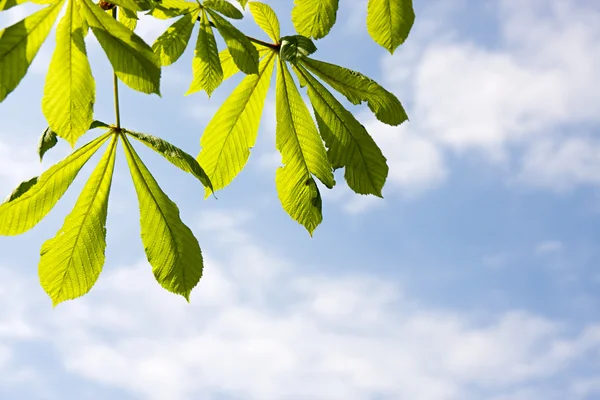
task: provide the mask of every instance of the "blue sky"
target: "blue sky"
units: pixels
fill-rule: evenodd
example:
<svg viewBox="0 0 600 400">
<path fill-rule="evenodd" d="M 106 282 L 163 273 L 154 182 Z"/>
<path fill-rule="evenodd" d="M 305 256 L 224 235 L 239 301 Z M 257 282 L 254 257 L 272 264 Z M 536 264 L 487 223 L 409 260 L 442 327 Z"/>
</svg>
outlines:
<svg viewBox="0 0 600 400">
<path fill-rule="evenodd" d="M 387 155 L 390 171 L 383 200 L 353 195 L 338 176 L 338 187 L 324 195 L 324 220 L 312 239 L 278 204 L 273 177 L 280 161 L 274 147 L 274 97 L 269 94 L 257 145 L 244 172 L 215 199 L 204 200 L 201 186 L 145 149 L 138 149 L 166 193 L 180 206 L 183 218 L 199 239 L 206 260 L 205 273 L 190 302 L 163 291 L 153 278 L 140 244 L 136 198 L 123 157 L 118 159 L 109 212 L 107 263 L 90 295 L 54 308 L 37 281 L 40 244 L 56 234 L 93 165 L 87 166 L 68 193 L 44 221 L 25 235 L 0 239 L 0 399 L 239 399 L 592 400 L 600 397 L 600 249 L 600 139 L 600 91 L 600 8 L 595 0 L 460 0 L 416 1 L 417 22 L 407 43 L 391 56 L 372 42 L 365 30 L 366 0 L 343 2 L 332 35 L 317 42 L 319 58 L 359 70 L 381 82 L 402 100 L 412 120 L 398 128 L 381 125 L 361 106 L 353 109 Z M 133 93 L 122 86 L 124 127 L 162 136 L 195 155 L 199 149 L 199 138 L 212 114 L 241 77 L 231 78 L 208 99 L 204 93 L 183 97 L 191 78 L 191 47 L 177 65 L 164 69 L 161 98 Z M 51 39 L 42 49 L 22 85 L 0 105 L 0 190 L 7 194 L 20 181 L 38 173 L 70 152 L 63 142 L 40 166 L 34 149 L 45 124 L 40 108 L 44 77 L 53 47 Z M 98 90 L 96 118 L 113 122 L 110 66 L 90 35 L 88 46 Z M 292 2 L 266 1 L 277 10 L 285 34 L 293 33 L 289 18 Z M 34 8 L 25 5 L 0 14 L 0 27 L 17 21 Z M 146 20 L 138 30 L 151 43 L 167 24 Z M 247 33 L 264 38 L 248 14 L 241 25 Z"/>
</svg>

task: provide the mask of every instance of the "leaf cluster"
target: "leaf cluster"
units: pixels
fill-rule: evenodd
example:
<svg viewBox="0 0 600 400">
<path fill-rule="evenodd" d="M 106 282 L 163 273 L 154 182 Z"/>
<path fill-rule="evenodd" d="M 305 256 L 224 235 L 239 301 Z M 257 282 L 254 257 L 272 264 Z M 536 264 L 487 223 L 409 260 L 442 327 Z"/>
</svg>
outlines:
<svg viewBox="0 0 600 400">
<path fill-rule="evenodd" d="M 30 0 L 43 6 L 39 11 L 0 31 L 0 103 L 19 85 L 62 10 L 66 9 L 56 29 L 56 45 L 46 76 L 42 107 L 49 126 L 41 137 L 38 150 L 40 160 L 61 138 L 74 146 L 87 130 L 101 128 L 104 132 L 38 176 L 20 184 L 0 206 L 0 235 L 18 235 L 38 224 L 59 201 L 88 160 L 106 144 L 105 151 L 60 230 L 42 246 L 39 266 L 40 282 L 55 304 L 86 294 L 96 282 L 105 260 L 107 208 L 118 146 L 123 149 L 139 201 L 142 243 L 156 279 L 162 287 L 187 298 L 202 276 L 203 261 L 199 243 L 180 217 L 177 205 L 168 198 L 136 152 L 130 138 L 144 144 L 182 170 L 194 176 L 204 186 L 207 196 L 229 185 L 246 165 L 256 141 L 266 97 L 275 74 L 276 120 L 276 145 L 283 163 L 276 171 L 275 182 L 282 208 L 312 234 L 323 218 L 321 184 L 328 189 L 335 187 L 334 170 L 343 168 L 345 181 L 356 194 L 381 196 L 388 173 L 386 158 L 365 128 L 332 91 L 356 106 L 365 102 L 378 120 L 395 127 L 409 118 L 396 96 L 362 73 L 313 58 L 318 49 L 313 41 L 328 35 L 336 20 L 338 0 L 295 0 L 292 17 L 297 33 L 282 37 L 278 18 L 271 7 L 261 2 L 238 0 L 240 7 L 248 10 L 269 40 L 250 38 L 232 24 L 245 16 L 241 9 L 226 0 L 187 1 L 183 0 L 102 0 L 96 4 L 89 0 Z M 114 126 L 94 120 L 96 86 L 86 49 L 86 38 L 90 31 L 99 42 L 114 71 L 116 92 L 118 80 L 137 92 L 160 95 L 161 69 L 178 61 L 188 46 L 198 25 L 192 62 L 192 78 L 187 94 L 205 91 L 209 97 L 225 80 L 242 71 L 245 76 L 208 123 L 200 139 L 201 150 L 196 158 L 162 139 L 121 127 L 116 96 L 117 122 Z M 411 0 L 369 0 L 367 28 L 373 39 L 392 53 L 406 39 L 415 19 Z M 150 47 L 134 31 L 140 14 L 174 21 Z M 28 0 L 0 0 L 0 12 L 21 4 Z M 227 46 L 219 51 L 216 32 Z M 306 90 L 309 104 L 305 104 L 301 91 Z"/>
</svg>

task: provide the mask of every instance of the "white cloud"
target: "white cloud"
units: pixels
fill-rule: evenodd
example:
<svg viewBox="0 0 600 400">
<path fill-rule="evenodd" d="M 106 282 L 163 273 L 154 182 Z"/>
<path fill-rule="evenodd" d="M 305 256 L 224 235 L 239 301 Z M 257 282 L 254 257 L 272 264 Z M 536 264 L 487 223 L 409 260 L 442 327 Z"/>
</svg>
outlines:
<svg viewBox="0 0 600 400">
<path fill-rule="evenodd" d="M 556 240 L 546 240 L 536 244 L 534 250 L 535 254 L 540 255 L 544 255 L 561 252 L 564 248 L 563 242 Z"/>
<path fill-rule="evenodd" d="M 451 149 L 461 154 L 467 150 L 480 153 L 492 164 L 503 163 L 502 167 L 524 184 L 564 191 L 579 185 L 600 185 L 600 146 L 589 134 L 599 122 L 600 94 L 596 89 L 600 84 L 596 71 L 600 69 L 600 13 L 590 2 L 578 1 L 573 2 L 528 0 L 518 2 L 506 0 L 490 5 L 498 7 L 499 41 L 493 48 L 463 37 L 454 26 L 435 23 L 440 14 L 428 12 L 421 13 L 421 24 L 416 24 L 410 39 L 394 57 L 385 57 L 383 63 L 384 77 L 390 87 L 407 104 L 411 121 L 409 128 L 428 148 L 428 154 L 443 154 L 441 149 Z M 390 154 L 390 163 L 399 162 L 397 170 L 414 177 L 413 182 L 402 180 L 390 181 L 390 185 L 429 182 L 432 188 L 444 180 L 439 175 L 433 180 L 428 179 L 433 164 L 424 161 L 413 168 L 424 173 L 409 173 L 411 169 L 400 164 L 407 157 L 406 153 Z M 436 164 L 445 164 L 441 158 Z"/>
<path fill-rule="evenodd" d="M 149 399 L 213 398 L 217 393 L 248 398 L 275 399 L 362 399 L 376 396 L 430 400 L 511 399 L 516 390 L 526 391 L 530 382 L 551 382 L 558 374 L 587 372 L 581 357 L 597 354 L 600 347 L 600 324 L 591 324 L 578 332 L 552 320 L 516 309 L 482 317 L 420 304 L 419 299 L 405 294 L 397 284 L 366 274 L 314 274 L 290 262 L 275 251 L 257 243 L 243 230 L 244 218 L 226 217 L 217 211 L 203 214 L 203 220 L 213 228 L 205 233 L 236 232 L 241 240 L 232 252 L 229 246 L 219 260 L 207 259 L 204 278 L 192 296 L 191 305 L 159 288 L 146 264 L 105 271 L 90 295 L 51 311 L 49 300 L 41 300 L 42 291 L 34 280 L 1 270 L 0 300 L 5 306 L 0 314 L 0 326 L 8 316 L 41 335 L 37 338 L 4 336 L 3 343 L 10 345 L 41 339 L 55 350 L 71 378 L 79 377 Z M 581 399 L 570 386 L 559 387 L 565 398 Z"/>
</svg>

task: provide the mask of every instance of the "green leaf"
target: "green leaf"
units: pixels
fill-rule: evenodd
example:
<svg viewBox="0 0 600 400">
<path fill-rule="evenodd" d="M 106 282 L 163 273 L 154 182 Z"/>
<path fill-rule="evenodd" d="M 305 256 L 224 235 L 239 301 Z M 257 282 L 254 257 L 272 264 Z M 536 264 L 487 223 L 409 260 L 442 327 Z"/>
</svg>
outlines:
<svg viewBox="0 0 600 400">
<path fill-rule="evenodd" d="M 198 3 L 194 2 L 190 2 L 182 0 L 160 0 L 160 2 L 154 2 L 152 8 L 148 14 L 149 14 L 156 18 L 161 19 L 168 19 L 188 13 L 193 10 L 198 9 Z"/>
<path fill-rule="evenodd" d="M 26 74 L 30 65 L 47 37 L 63 5 L 63 0 L 58 2 L 43 9 L 12 25 L 0 31 L 0 103 L 15 89 Z"/>
<path fill-rule="evenodd" d="M 358 194 L 372 194 L 382 198 L 381 192 L 386 180 L 389 168 L 380 149 L 364 127 L 356 119 L 323 85 L 302 67 L 297 67 L 299 72 L 308 85 L 308 94 L 312 104 L 321 135 L 325 141 L 328 148 L 328 157 L 334 168 L 345 167 L 345 178 L 350 188 Z"/>
<path fill-rule="evenodd" d="M 89 128 L 89 130 L 100 128 L 106 129 L 110 128 L 110 126 L 104 122 L 97 120 L 93 120 Z"/>
<path fill-rule="evenodd" d="M 262 61 L 257 75 L 247 75 L 223 104 L 209 123 L 201 138 L 201 151 L 198 157 L 199 162 L 207 173 L 213 185 L 215 191 L 224 188 L 236 177 L 246 164 L 250 154 L 250 150 L 255 144 L 263 108 L 273 71 L 275 53 L 272 53 Z M 206 189 L 207 196 L 212 192 Z"/>
<path fill-rule="evenodd" d="M 306 37 L 299 35 L 295 35 L 291 36 L 286 36 L 281 39 L 280 57 L 285 61 L 293 63 L 300 59 L 302 59 L 309 55 L 314 53 L 317 49 L 312 40 Z"/>
<path fill-rule="evenodd" d="M 100 43 L 119 79 L 132 89 L 145 93 L 155 93 L 160 95 L 159 89 L 161 72 L 160 67 L 160 62 L 151 49 L 141 38 L 104 12 L 89 0 L 78 0 L 83 14 L 94 34 Z"/>
<path fill-rule="evenodd" d="M 72 145 L 87 131 L 93 119 L 93 110 L 95 99 L 95 83 L 87 55 L 80 16 L 75 0 L 69 0 L 66 12 L 58 25 L 57 32 L 56 47 L 48 70 L 42 103 L 42 110 L 52 130 Z"/>
<path fill-rule="evenodd" d="M 237 29 L 226 20 L 213 11 L 209 10 L 208 11 L 215 25 L 225 41 L 234 61 L 240 70 L 247 74 L 258 74 L 258 52 L 255 47 L 244 34 Z"/>
<path fill-rule="evenodd" d="M 3 203 L 3 204 L 9 202 L 13 201 L 21 196 L 32 188 L 38 181 L 39 177 L 36 176 L 26 181 L 20 183 L 11 193 Z"/>
<path fill-rule="evenodd" d="M 280 25 L 277 16 L 271 7 L 264 3 L 252 1 L 254 2 L 250 2 L 250 10 L 257 24 L 275 43 L 279 43 L 280 39 Z"/>
<path fill-rule="evenodd" d="M 240 5 L 241 5 L 244 10 L 248 2 L 248 0 L 237 0 Z"/>
<path fill-rule="evenodd" d="M 303 65 L 327 83 L 333 88 L 342 94 L 353 104 L 357 105 L 366 100 L 369 107 L 380 121 L 393 126 L 399 125 L 408 119 L 407 115 L 400 101 L 391 93 L 386 90 L 373 80 L 360 73 L 332 64 L 308 58 L 304 58 Z"/>
<path fill-rule="evenodd" d="M 126 10 L 134 12 L 142 11 L 142 7 L 138 4 L 136 0 L 110 0 L 109 2 L 112 4 L 117 5 L 119 8 L 119 15 L 121 11 Z"/>
<path fill-rule="evenodd" d="M 40 158 L 40 163 L 43 159 L 44 154 L 55 146 L 58 142 L 57 135 L 49 126 L 43 133 L 39 141 L 38 146 L 38 154 Z"/>
<path fill-rule="evenodd" d="M 395 49 L 405 41 L 414 23 L 415 17 L 412 0 L 369 0 L 368 6 L 367 27 L 369 33 L 375 42 L 385 48 L 393 55 Z"/>
<path fill-rule="evenodd" d="M 166 66 L 170 65 L 177 61 L 186 49 L 188 44 L 196 21 L 199 13 L 199 9 L 197 10 L 186 14 L 170 26 L 155 42 L 152 47 L 153 51 L 160 59 L 161 65 Z"/>
<path fill-rule="evenodd" d="M 243 15 L 241 11 L 232 4 L 224 0 L 205 0 L 203 3 L 204 6 L 208 8 L 218 12 L 227 17 L 235 19 L 242 19 Z"/>
<path fill-rule="evenodd" d="M 202 275 L 203 267 L 203 259 L 199 245 L 191 230 L 181 221 L 178 208 L 160 188 L 125 136 L 121 136 L 125 146 L 125 152 L 138 198 L 140 209 L 141 235 L 146 254 L 149 262 L 152 266 L 154 275 L 161 286 L 171 292 L 182 295 L 189 301 L 189 296 L 192 290 L 197 284 Z"/>
<path fill-rule="evenodd" d="M 179 148 L 160 138 L 150 135 L 127 130 L 125 132 L 156 152 L 162 156 L 174 165 L 182 170 L 191 174 L 197 178 L 207 189 L 212 189 L 212 185 L 210 179 L 202 168 L 198 163 L 195 158 L 190 155 Z"/>
<path fill-rule="evenodd" d="M 55 0 L 0 0 L 0 11 L 4 11 L 16 6 L 19 5 L 31 2 L 32 3 L 41 5 L 45 5 L 54 3 Z"/>
<path fill-rule="evenodd" d="M 303 101 L 287 68 L 284 61 L 280 60 L 277 76 L 276 105 L 277 122 L 276 129 L 276 146 L 282 155 L 283 167 L 278 168 L 276 176 L 276 184 L 279 198 L 285 211 L 294 219 L 304 226 L 311 235 L 322 220 L 322 203 L 320 193 L 312 175 L 317 176 L 329 189 L 335 185 L 331 166 L 328 160 L 325 148 L 307 108 Z"/>
<path fill-rule="evenodd" d="M 131 10 L 127 8 L 120 8 L 118 14 L 118 21 L 120 22 L 130 30 L 133 31 L 137 28 L 137 22 L 139 19 L 136 12 Z"/>
<path fill-rule="evenodd" d="M 295 0 L 292 12 L 292 20 L 297 32 L 302 35 L 316 39 L 323 38 L 328 34 L 335 23 L 338 7 L 339 0 Z"/>
<path fill-rule="evenodd" d="M 240 71 L 233 59 L 228 49 L 223 49 L 219 54 L 221 64 L 223 71 L 223 80 L 226 80 Z M 259 60 L 269 54 L 274 54 L 274 50 L 268 47 L 261 46 L 259 45 L 255 45 L 257 48 L 259 56 Z"/>
<path fill-rule="evenodd" d="M 46 216 L 64 194 L 82 168 L 95 152 L 99 149 L 109 136 L 109 132 L 83 146 L 61 161 L 51 167 L 40 176 L 35 184 L 29 186 L 28 190 L 15 197 L 14 195 L 5 202 L 0 205 L 0 235 L 9 236 L 21 234 L 32 228 Z"/>
<path fill-rule="evenodd" d="M 41 249 L 41 256 L 38 268 L 41 285 L 52 300 L 54 306 L 64 301 L 74 299 L 82 296 L 89 292 L 98 279 L 105 261 L 106 237 L 106 224 L 109 196 L 113 174 L 116 153 L 117 135 L 113 135 L 111 142 L 104 155 L 96 167 L 81 193 L 72 211 L 66 218 L 62 227 L 57 233 L 55 237 L 45 242 Z"/>
<path fill-rule="evenodd" d="M 203 8 L 200 24 L 199 33 L 192 63 L 193 79 L 189 89 L 185 94 L 188 95 L 202 90 L 206 91 L 209 97 L 212 93 L 223 81 L 223 71 L 221 65 L 216 41 L 206 12 Z"/>
</svg>

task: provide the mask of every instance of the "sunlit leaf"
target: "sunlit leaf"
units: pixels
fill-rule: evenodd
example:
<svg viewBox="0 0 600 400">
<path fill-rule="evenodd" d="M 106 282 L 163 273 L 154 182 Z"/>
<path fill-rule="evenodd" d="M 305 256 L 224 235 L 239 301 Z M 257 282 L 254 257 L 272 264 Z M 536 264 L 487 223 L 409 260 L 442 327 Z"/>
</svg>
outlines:
<svg viewBox="0 0 600 400">
<path fill-rule="evenodd" d="M 64 2 L 64 0 L 51 5 L 0 31 L 0 102 L 2 102 L 18 85 L 26 74 L 30 65 L 47 37 L 55 22 Z"/>
<path fill-rule="evenodd" d="M 179 148 L 164 140 L 155 136 L 128 130 L 125 130 L 125 132 L 153 150 L 162 156 L 174 165 L 182 170 L 191 174 L 197 178 L 208 190 L 212 189 L 212 184 L 206 173 L 198 163 L 195 158 L 190 155 Z"/>
<path fill-rule="evenodd" d="M 223 82 L 223 72 L 220 61 L 219 54 L 215 38 L 206 11 L 202 9 L 199 33 L 192 63 L 193 79 L 189 89 L 185 94 L 188 95 L 203 90 L 210 96 L 215 89 Z"/>
<path fill-rule="evenodd" d="M 250 2 L 250 10 L 257 24 L 275 43 L 279 43 L 280 39 L 280 25 L 277 16 L 273 10 L 269 5 L 259 2 L 252 1 L 254 2 Z"/>
<path fill-rule="evenodd" d="M 230 23 L 215 12 L 208 10 L 209 13 L 215 25 L 225 41 L 234 61 L 240 70 L 247 74 L 254 74 L 258 73 L 258 52 L 250 40 L 241 32 Z"/>
<path fill-rule="evenodd" d="M 179 59 L 185 50 L 188 44 L 197 18 L 199 13 L 199 9 L 183 16 L 170 26 L 155 42 L 152 47 L 155 54 L 157 54 L 161 61 L 161 65 L 166 66 L 170 65 Z"/>
<path fill-rule="evenodd" d="M 205 0 L 203 3 L 204 6 L 208 8 L 216 11 L 227 17 L 235 19 L 242 19 L 243 15 L 241 11 L 232 4 L 224 0 Z"/>
<path fill-rule="evenodd" d="M 31 185 L 17 197 L 10 199 L 0 205 L 0 235 L 8 236 L 21 234 L 32 228 L 46 216 L 64 194 L 84 165 L 108 138 L 110 133 L 106 134 L 81 147 L 61 161 L 51 167 L 40 176 L 35 184 Z"/>
<path fill-rule="evenodd" d="M 276 184 L 279 198 L 285 211 L 294 219 L 304 226 L 311 235 L 322 220 L 322 202 L 320 193 L 312 175 L 317 176 L 329 189 L 335 185 L 332 169 L 327 157 L 326 150 L 308 110 L 299 93 L 284 61 L 280 61 L 277 76 L 276 107 L 277 122 L 276 131 L 276 146 L 282 155 L 283 167 L 278 168 L 276 176 Z"/>
<path fill-rule="evenodd" d="M 95 83 L 87 56 L 80 15 L 75 0 L 69 0 L 66 12 L 59 24 L 57 30 L 56 48 L 52 58 L 46 79 L 42 104 L 42 110 L 52 130 L 72 145 L 87 131 L 93 119 L 93 108 L 95 100 Z"/>
<path fill-rule="evenodd" d="M 138 198 L 140 209 L 141 237 L 148 260 L 153 269 L 154 276 L 161 286 L 174 293 L 182 295 L 189 301 L 189 297 L 192 290 L 197 284 L 202 275 L 203 269 L 203 259 L 199 245 L 191 230 L 181 221 L 178 208 L 160 188 L 125 136 L 122 136 L 127 160 Z"/>
<path fill-rule="evenodd" d="M 41 249 L 41 256 L 39 264 L 39 274 L 41 285 L 51 298 L 54 305 L 64 301 L 78 298 L 89 292 L 99 276 L 105 261 L 106 235 L 106 224 L 109 194 L 112 180 L 116 152 L 117 136 L 113 135 L 112 141 L 82 191 L 72 211 L 66 218 L 62 227 L 57 233 L 55 237 L 45 242 Z"/>
<path fill-rule="evenodd" d="M 323 85 L 302 67 L 297 67 L 307 83 L 309 97 L 313 106 L 320 133 L 325 141 L 328 148 L 328 157 L 334 168 L 345 167 L 345 178 L 350 188 L 358 194 L 371 194 L 381 197 L 381 191 L 387 178 L 388 170 L 386 160 L 378 146 L 363 126 L 356 119 Z"/>
<path fill-rule="evenodd" d="M 103 11 L 89 0 L 79 0 L 80 8 L 94 34 L 100 43 L 119 79 L 132 89 L 145 93 L 152 93 L 161 94 L 159 89 L 161 72 L 160 62 L 149 46 L 138 36 Z"/>
<path fill-rule="evenodd" d="M 393 54 L 395 49 L 405 41 L 414 23 L 415 17 L 412 0 L 369 0 L 368 6 L 367 29 L 373 40 Z"/>
<path fill-rule="evenodd" d="M 339 0 L 295 0 L 292 12 L 292 20 L 297 32 L 302 35 L 316 39 L 322 38 L 328 34 L 336 21 Z M 361 4 L 351 4 L 356 7 Z"/>
<path fill-rule="evenodd" d="M 247 75 L 220 108 L 209 123 L 201 138 L 201 151 L 198 157 L 199 162 L 210 177 L 214 190 L 221 189 L 229 184 L 245 166 L 250 154 L 250 150 L 255 144 L 263 108 L 273 71 L 275 54 L 273 52 L 261 62 L 258 75 Z M 208 188 L 206 192 L 207 197 L 211 192 Z"/>
<path fill-rule="evenodd" d="M 348 100 L 354 104 L 359 104 L 366 100 L 369 107 L 379 120 L 387 124 L 396 126 L 407 120 L 408 118 L 402 105 L 396 97 L 373 80 L 358 72 L 332 64 L 308 58 L 302 59 L 302 64 L 336 90 L 345 96 Z"/>
</svg>

